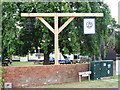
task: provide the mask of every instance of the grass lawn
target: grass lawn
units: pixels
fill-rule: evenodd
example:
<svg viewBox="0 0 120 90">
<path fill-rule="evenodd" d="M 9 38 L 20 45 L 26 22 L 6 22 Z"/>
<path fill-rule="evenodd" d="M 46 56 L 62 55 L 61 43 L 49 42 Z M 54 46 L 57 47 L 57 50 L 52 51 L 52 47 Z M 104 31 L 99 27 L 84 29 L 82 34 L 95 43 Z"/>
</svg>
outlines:
<svg viewBox="0 0 120 90">
<path fill-rule="evenodd" d="M 77 82 L 65 83 L 53 85 L 46 85 L 35 87 L 33 88 L 111 88 L 112 87 L 117 88 L 118 84 L 118 81 L 113 82 L 109 82 L 101 80 L 89 80 L 91 81 L 86 80 L 85 81 L 79 82 Z M 109 79 L 118 79 L 118 76 L 112 76 L 114 77 L 110 77 Z"/>
<path fill-rule="evenodd" d="M 44 65 L 42 64 L 34 64 L 34 62 L 11 62 L 13 63 L 8 65 L 13 66 L 26 66 L 39 65 Z"/>
<path fill-rule="evenodd" d="M 39 65 L 43 65 L 43 63 L 39 64 L 34 64 L 34 61 L 29 62 L 27 61 L 18 62 L 20 61 L 13 61 L 15 62 L 11 62 L 13 63 L 8 65 L 11 66 L 28 66 Z"/>
</svg>

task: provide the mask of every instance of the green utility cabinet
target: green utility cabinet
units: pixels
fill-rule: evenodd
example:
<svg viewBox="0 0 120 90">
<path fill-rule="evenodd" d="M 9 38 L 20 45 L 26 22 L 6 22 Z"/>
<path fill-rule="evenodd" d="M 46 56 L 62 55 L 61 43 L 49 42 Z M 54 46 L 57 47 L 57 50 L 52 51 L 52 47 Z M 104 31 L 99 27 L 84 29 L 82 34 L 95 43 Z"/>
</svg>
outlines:
<svg viewBox="0 0 120 90">
<path fill-rule="evenodd" d="M 113 61 L 111 60 L 104 60 L 100 61 L 94 61 L 90 62 L 90 71 L 92 72 L 90 76 L 91 80 L 97 80 L 103 78 L 101 77 L 106 77 L 113 76 Z"/>
</svg>

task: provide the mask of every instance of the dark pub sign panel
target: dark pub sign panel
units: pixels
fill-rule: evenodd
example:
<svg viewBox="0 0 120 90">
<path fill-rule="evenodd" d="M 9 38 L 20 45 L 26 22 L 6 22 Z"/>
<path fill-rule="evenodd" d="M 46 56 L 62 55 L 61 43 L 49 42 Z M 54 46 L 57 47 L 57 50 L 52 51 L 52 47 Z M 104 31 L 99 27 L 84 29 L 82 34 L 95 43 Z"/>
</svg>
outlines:
<svg viewBox="0 0 120 90">
<path fill-rule="evenodd" d="M 109 46 L 106 46 L 106 59 L 109 60 L 116 60 L 116 55 L 115 46 L 113 45 Z"/>
</svg>

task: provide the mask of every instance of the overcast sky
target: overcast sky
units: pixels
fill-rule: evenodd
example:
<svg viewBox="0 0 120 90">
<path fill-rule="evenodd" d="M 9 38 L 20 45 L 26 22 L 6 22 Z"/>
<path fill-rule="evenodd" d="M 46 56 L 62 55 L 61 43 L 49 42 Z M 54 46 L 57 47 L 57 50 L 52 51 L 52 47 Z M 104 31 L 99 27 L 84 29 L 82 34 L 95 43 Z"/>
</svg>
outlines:
<svg viewBox="0 0 120 90">
<path fill-rule="evenodd" d="M 112 17 L 116 19 L 115 20 L 117 21 L 118 24 L 118 3 L 120 0 L 104 0 L 104 2 L 108 4 L 109 8 L 110 8 Z"/>
</svg>

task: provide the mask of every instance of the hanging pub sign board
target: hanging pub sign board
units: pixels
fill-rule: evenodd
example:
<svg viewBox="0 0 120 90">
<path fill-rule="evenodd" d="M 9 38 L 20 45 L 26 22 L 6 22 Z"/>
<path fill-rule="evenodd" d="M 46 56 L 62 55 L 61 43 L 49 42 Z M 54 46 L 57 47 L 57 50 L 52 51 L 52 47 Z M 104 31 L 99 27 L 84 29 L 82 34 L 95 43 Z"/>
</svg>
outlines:
<svg viewBox="0 0 120 90">
<path fill-rule="evenodd" d="M 95 18 L 84 18 L 84 34 L 95 34 Z"/>
</svg>

